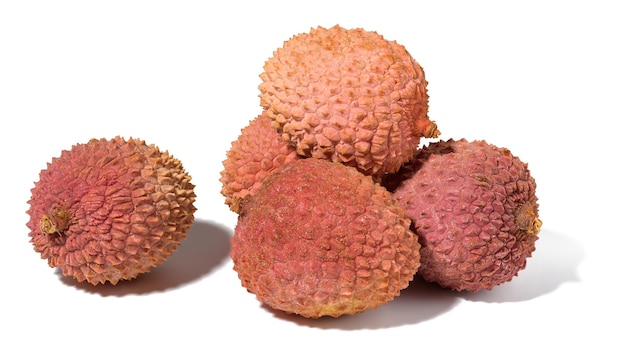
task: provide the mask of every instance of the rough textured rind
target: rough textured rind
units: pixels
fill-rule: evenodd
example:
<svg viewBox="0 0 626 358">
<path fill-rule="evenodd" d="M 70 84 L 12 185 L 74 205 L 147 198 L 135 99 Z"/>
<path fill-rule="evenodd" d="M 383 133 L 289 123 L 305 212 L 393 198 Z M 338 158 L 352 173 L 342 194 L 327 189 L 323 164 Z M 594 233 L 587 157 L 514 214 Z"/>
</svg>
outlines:
<svg viewBox="0 0 626 358">
<path fill-rule="evenodd" d="M 338 163 L 312 158 L 307 158 L 286 164 L 268 176 L 255 195 L 243 201 L 241 213 L 232 238 L 231 258 L 243 286 L 262 302 L 276 309 L 313 318 L 358 313 L 391 301 L 412 280 L 419 266 L 419 244 L 416 236 L 410 229 L 410 221 L 392 200 L 389 192 L 355 169 Z"/>
<path fill-rule="evenodd" d="M 375 32 L 358 29 L 345 29 L 337 25 L 329 29 L 318 27 L 309 32 L 293 36 L 266 61 L 259 85 L 261 104 L 285 139 L 292 142 L 301 156 L 329 159 L 355 167 L 366 174 L 376 176 L 395 171 L 410 158 L 418 146 L 421 137 L 436 137 L 439 133 L 436 124 L 428 119 L 428 97 L 423 69 L 411 56 L 403 46 L 394 41 L 388 41 Z"/>
<path fill-rule="evenodd" d="M 425 279 L 458 291 L 464 290 L 472 292 L 487 289 L 511 280 L 524 266 L 534 250 L 541 224 L 538 215 L 536 184 L 525 163 L 505 148 L 499 148 L 482 141 L 469 142 L 462 139 L 433 143 L 418 152 L 411 162 L 383 184 L 393 191 L 392 196 L 412 220 L 422 246 L 419 274 Z"/>
<path fill-rule="evenodd" d="M 225 196 L 225 203 L 234 212 L 238 213 L 240 200 L 256 192 L 265 177 L 284 164 L 301 158 L 296 152 L 295 148 L 282 138 L 280 134 L 272 127 L 270 118 L 263 112 L 242 129 L 239 137 L 231 144 L 231 148 L 226 152 L 226 158 L 223 162 L 224 169 L 220 173 L 220 181 L 222 185 L 221 193 Z"/>
<path fill-rule="evenodd" d="M 184 170 L 180 161 L 141 140 L 116 137 L 112 139 L 93 139 L 86 143 L 74 145 L 70 150 L 64 150 L 58 158 L 54 158 L 40 174 L 39 180 L 32 189 L 27 212 L 30 218 L 27 224 L 34 250 L 53 267 L 60 268 L 63 275 L 73 277 L 80 282 L 86 281 L 94 285 L 108 282 L 114 285 L 121 280 L 130 280 L 164 262 L 178 247 L 193 222 L 195 194 L 191 178 Z"/>
</svg>

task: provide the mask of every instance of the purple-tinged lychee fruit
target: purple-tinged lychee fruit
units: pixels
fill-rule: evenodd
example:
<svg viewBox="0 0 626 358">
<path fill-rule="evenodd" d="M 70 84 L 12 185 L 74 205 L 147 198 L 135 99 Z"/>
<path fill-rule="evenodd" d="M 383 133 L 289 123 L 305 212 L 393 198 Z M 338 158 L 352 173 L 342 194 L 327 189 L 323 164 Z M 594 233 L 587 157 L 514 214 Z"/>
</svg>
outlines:
<svg viewBox="0 0 626 358">
<path fill-rule="evenodd" d="M 481 141 L 451 140 L 432 143 L 417 152 L 413 160 L 384 183 L 392 192 L 392 197 L 412 220 L 421 244 L 421 265 L 418 273 L 425 279 L 457 291 L 464 290 L 474 292 L 508 282 L 522 270 L 534 250 L 542 222 L 538 216 L 538 204 L 536 194 L 536 184 L 526 164 L 508 150 Z"/>
<path fill-rule="evenodd" d="M 50 266 L 59 268 L 64 276 L 74 277 L 79 282 L 86 281 L 94 285 L 108 282 L 114 285 L 121 280 L 131 280 L 161 264 L 177 249 L 193 222 L 195 209 L 194 185 L 178 159 L 141 140 L 116 137 L 112 139 L 93 139 L 86 143 L 74 145 L 70 150 L 64 150 L 58 158 L 54 158 L 39 175 L 39 180 L 32 189 L 27 212 L 30 218 L 27 224 L 34 249 Z"/>
<path fill-rule="evenodd" d="M 223 162 L 224 169 L 220 172 L 220 181 L 222 185 L 221 193 L 225 198 L 225 203 L 233 212 L 238 213 L 240 200 L 256 192 L 265 177 L 284 164 L 300 158 L 296 152 L 295 148 L 285 141 L 271 124 L 270 118 L 263 112 L 242 129 L 238 138 L 231 143 L 231 147 L 226 154 L 226 158 Z"/>
<path fill-rule="evenodd" d="M 330 28 L 318 27 L 290 38 L 265 62 L 259 87 L 261 106 L 266 110 L 274 125 L 286 140 L 292 141 L 300 156 L 322 158 L 355 167 L 365 174 L 379 177 L 388 172 L 394 172 L 412 156 L 422 137 L 434 138 L 440 135 L 436 125 L 428 117 L 428 105 L 427 84 L 423 69 L 408 52 L 405 47 L 374 32 L 358 28 L 346 29 L 337 25 Z"/>
<path fill-rule="evenodd" d="M 289 162 L 269 175 L 255 194 L 241 201 L 241 211 L 231 242 L 231 258 L 243 286 L 262 302 L 275 309 L 311 318 L 350 315 L 375 308 L 394 299 L 412 280 L 419 266 L 419 244 L 416 236 L 410 229 L 410 221 L 393 201 L 388 191 L 354 168 L 322 159 L 308 158 Z"/>
</svg>

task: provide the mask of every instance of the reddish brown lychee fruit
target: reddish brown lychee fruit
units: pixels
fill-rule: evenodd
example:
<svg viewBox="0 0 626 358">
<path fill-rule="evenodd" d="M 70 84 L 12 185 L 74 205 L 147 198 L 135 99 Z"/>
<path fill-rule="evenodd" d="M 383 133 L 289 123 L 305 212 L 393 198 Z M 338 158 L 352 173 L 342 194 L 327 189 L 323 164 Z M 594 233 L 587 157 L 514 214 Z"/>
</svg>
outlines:
<svg viewBox="0 0 626 358">
<path fill-rule="evenodd" d="M 408 52 L 405 47 L 394 41 L 389 41 L 375 32 L 362 29 L 345 29 L 337 25 L 330 28 L 317 27 L 309 32 L 296 35 L 283 43 L 265 63 L 259 87 L 261 104 L 285 139 L 291 141 L 301 156 L 323 158 L 353 166 L 368 175 L 379 176 L 388 172 L 394 172 L 409 159 L 419 144 L 421 137 L 437 137 L 439 132 L 435 123 L 428 119 L 428 97 L 423 69 Z"/>
<path fill-rule="evenodd" d="M 58 267 L 64 276 L 71 276 L 80 282 L 86 281 L 94 285 L 108 282 L 114 285 L 119 281 L 133 279 L 159 265 L 175 251 L 184 238 L 194 219 L 194 186 L 179 160 L 140 140 L 117 137 L 110 140 L 93 139 L 86 143 L 74 145 L 70 150 L 64 150 L 58 158 L 54 158 L 41 173 L 32 191 L 27 214 L 31 217 L 27 224 L 34 249 L 52 267 Z"/>
<path fill-rule="evenodd" d="M 255 194 L 242 201 L 241 211 L 231 242 L 231 257 L 243 287 L 257 296 L 260 301 L 275 309 L 312 318 L 327 316 L 335 317 L 354 314 L 377 307 L 394 299 L 412 280 L 419 266 L 419 244 L 416 236 L 410 229 L 410 221 L 399 207 L 394 204 L 388 191 L 354 168 L 330 161 L 313 158 L 307 158 L 287 163 L 268 176 Z"/>
<path fill-rule="evenodd" d="M 272 127 L 270 118 L 263 112 L 242 129 L 238 138 L 231 143 L 231 147 L 226 154 L 226 158 L 223 162 L 224 168 L 221 172 L 220 181 L 222 185 L 221 194 L 226 197 L 225 202 L 233 212 L 239 213 L 239 202 L 247 196 L 254 194 L 265 177 L 284 164 L 300 158 L 296 152 L 295 148 L 281 138 L 280 134 Z"/>
<path fill-rule="evenodd" d="M 418 152 L 413 160 L 397 174 L 392 196 L 412 220 L 421 244 L 421 265 L 418 273 L 425 279 L 457 291 L 465 290 L 472 292 L 488 289 L 511 280 L 526 266 L 526 262 L 534 250 L 542 222 L 538 216 L 538 204 L 536 194 L 536 184 L 526 164 L 505 148 L 500 148 L 482 141 L 469 141 L 462 139 L 432 143 Z"/>
</svg>

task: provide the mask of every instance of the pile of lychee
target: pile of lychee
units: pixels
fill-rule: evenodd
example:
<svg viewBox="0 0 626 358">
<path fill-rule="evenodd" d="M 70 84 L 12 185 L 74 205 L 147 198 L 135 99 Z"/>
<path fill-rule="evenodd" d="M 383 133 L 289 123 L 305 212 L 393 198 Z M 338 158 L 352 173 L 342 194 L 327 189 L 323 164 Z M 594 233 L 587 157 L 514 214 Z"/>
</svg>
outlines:
<svg viewBox="0 0 626 358">
<path fill-rule="evenodd" d="M 219 177 L 226 206 L 238 215 L 231 242 L 230 256 L 242 286 L 271 308 L 311 318 L 356 314 L 392 301 L 417 276 L 452 290 L 475 292 L 508 282 L 522 270 L 534 250 L 540 227 L 535 182 L 526 164 L 508 150 L 482 141 L 460 139 L 436 140 L 441 133 L 434 121 L 429 120 L 427 85 L 423 69 L 402 45 L 360 28 L 346 29 L 337 25 L 330 28 L 319 27 L 289 38 L 265 63 L 260 78 L 260 113 L 245 126 L 228 151 Z M 115 137 L 77 144 L 50 162 L 31 191 L 28 228 L 34 250 L 65 275 L 94 285 L 131 280 L 164 262 L 180 245 L 194 220 L 194 185 L 178 159 L 139 139 Z M 428 144 L 419 143 L 424 137 L 433 140 Z"/>
<path fill-rule="evenodd" d="M 311 318 L 359 313 L 393 300 L 417 276 L 456 291 L 477 292 L 510 281 L 523 268 L 534 249 L 540 227 L 535 182 L 525 163 L 508 150 L 481 141 L 469 141 L 462 138 L 436 141 L 420 146 L 420 138 L 437 138 L 441 132 L 428 115 L 427 82 L 422 68 L 403 46 L 365 29 L 347 29 L 337 26 L 329 28 L 318 27 L 289 38 L 264 64 L 259 87 L 262 112 L 244 128 L 227 153 L 220 179 L 225 202 L 239 216 L 231 242 L 231 258 L 243 286 L 271 308 Z"/>
</svg>

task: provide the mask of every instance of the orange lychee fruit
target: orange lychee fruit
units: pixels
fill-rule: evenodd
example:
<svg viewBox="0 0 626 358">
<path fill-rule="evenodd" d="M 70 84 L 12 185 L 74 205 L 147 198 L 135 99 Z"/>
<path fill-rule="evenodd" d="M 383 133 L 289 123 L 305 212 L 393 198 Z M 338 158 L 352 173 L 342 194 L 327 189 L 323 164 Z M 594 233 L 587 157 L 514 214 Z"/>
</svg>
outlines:
<svg viewBox="0 0 626 358">
<path fill-rule="evenodd" d="M 299 155 L 307 157 L 323 158 L 355 167 L 367 175 L 378 176 L 395 171 L 411 157 L 422 137 L 434 138 L 440 134 L 436 124 L 429 119 L 427 85 L 423 69 L 404 47 L 395 41 L 389 41 L 377 33 L 359 28 L 349 29 L 337 25 L 330 28 L 317 27 L 306 33 L 297 34 L 283 43 L 265 63 L 261 75 L 262 82 L 259 86 L 261 104 L 276 129 L 295 146 Z"/>
<path fill-rule="evenodd" d="M 300 158 L 293 146 L 282 138 L 276 130 L 272 127 L 270 118 L 263 112 L 252 120 L 244 127 L 236 140 L 232 142 L 223 162 L 223 169 L 220 173 L 220 181 L 222 185 L 221 193 L 225 198 L 225 203 L 233 212 L 238 213 L 240 201 L 249 195 L 253 195 L 260 186 L 263 180 L 272 172 L 286 163 Z"/>
</svg>

